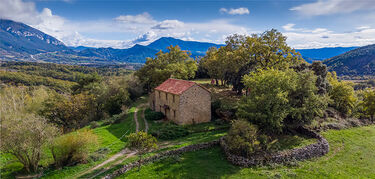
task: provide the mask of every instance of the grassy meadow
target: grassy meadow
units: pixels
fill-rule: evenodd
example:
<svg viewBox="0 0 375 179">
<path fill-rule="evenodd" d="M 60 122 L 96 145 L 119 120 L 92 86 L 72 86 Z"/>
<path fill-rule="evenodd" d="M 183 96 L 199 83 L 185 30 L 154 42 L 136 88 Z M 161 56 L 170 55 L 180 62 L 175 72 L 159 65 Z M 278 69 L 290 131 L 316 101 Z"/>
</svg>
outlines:
<svg viewBox="0 0 375 179">
<path fill-rule="evenodd" d="M 330 142 L 330 151 L 326 156 L 306 161 L 294 163 L 289 166 L 276 165 L 250 168 L 243 168 L 231 165 L 226 159 L 219 147 L 195 152 L 190 152 L 180 156 L 165 159 L 142 167 L 140 171 L 133 170 L 118 178 L 212 178 L 375 178 L 375 172 L 374 168 L 375 164 L 375 126 L 360 127 L 342 130 L 330 130 L 322 133 L 325 138 Z"/>
</svg>

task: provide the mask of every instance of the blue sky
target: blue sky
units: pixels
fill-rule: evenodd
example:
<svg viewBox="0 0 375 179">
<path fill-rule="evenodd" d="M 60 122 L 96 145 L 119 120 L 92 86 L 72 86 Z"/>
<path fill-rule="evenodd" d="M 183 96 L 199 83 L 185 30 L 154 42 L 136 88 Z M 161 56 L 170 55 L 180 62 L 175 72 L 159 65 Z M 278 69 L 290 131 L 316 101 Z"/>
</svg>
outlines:
<svg viewBox="0 0 375 179">
<path fill-rule="evenodd" d="M 75 46 L 81 45 L 99 47 L 129 48 L 136 43 L 145 45 L 158 38 L 165 36 L 169 36 L 186 40 L 204 41 L 218 43 L 224 43 L 225 37 L 233 33 L 246 34 L 259 33 L 272 28 L 276 28 L 288 37 L 288 43 L 295 48 L 313 48 L 343 46 L 361 46 L 375 43 L 375 0 L 262 0 L 232 1 L 198 0 L 186 1 L 178 0 L 174 1 L 168 0 L 157 1 L 153 0 L 66 0 L 0 0 L 0 18 L 4 18 L 22 22 L 54 36 L 68 45 Z"/>
</svg>

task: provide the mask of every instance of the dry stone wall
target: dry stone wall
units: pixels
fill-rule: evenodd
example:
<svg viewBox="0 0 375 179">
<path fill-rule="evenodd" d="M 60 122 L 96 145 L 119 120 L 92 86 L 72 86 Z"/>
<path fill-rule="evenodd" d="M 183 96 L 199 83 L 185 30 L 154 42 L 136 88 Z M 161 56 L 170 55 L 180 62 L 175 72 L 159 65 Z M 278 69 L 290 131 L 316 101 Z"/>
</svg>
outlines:
<svg viewBox="0 0 375 179">
<path fill-rule="evenodd" d="M 188 152 L 196 151 L 211 148 L 220 145 L 224 152 L 228 161 L 235 165 L 245 167 L 249 167 L 259 165 L 264 165 L 268 164 L 275 163 L 281 164 L 286 163 L 293 161 L 300 161 L 322 156 L 329 152 L 329 146 L 328 141 L 319 134 L 313 131 L 303 128 L 299 128 L 297 132 L 310 137 L 318 139 L 316 143 L 300 148 L 282 151 L 265 155 L 258 155 L 251 158 L 247 158 L 240 156 L 231 154 L 225 142 L 224 138 L 208 142 L 186 146 L 175 150 L 167 151 L 163 152 L 147 158 L 143 160 L 141 164 L 145 164 L 153 162 L 170 156 L 179 155 Z M 125 165 L 111 174 L 105 176 L 104 179 L 109 179 L 117 177 L 138 166 L 138 162 L 134 162 L 129 164 Z"/>
<path fill-rule="evenodd" d="M 224 138 L 220 139 L 220 143 L 228 161 L 235 165 L 245 167 L 249 167 L 259 165 L 265 165 L 273 163 L 281 164 L 290 162 L 295 161 L 300 161 L 322 156 L 329 152 L 329 146 L 328 141 L 319 134 L 315 132 L 302 128 L 297 131 L 310 137 L 317 138 L 318 142 L 306 146 L 301 148 L 294 149 L 277 152 L 264 155 L 257 155 L 250 158 L 245 157 L 232 154 L 230 152 Z"/>
</svg>

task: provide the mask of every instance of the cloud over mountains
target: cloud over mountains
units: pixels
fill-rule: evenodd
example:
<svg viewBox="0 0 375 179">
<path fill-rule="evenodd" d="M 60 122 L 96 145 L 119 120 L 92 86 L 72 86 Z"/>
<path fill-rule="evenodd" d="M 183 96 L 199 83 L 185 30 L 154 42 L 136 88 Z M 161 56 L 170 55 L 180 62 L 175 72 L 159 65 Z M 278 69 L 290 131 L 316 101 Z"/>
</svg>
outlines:
<svg viewBox="0 0 375 179">
<path fill-rule="evenodd" d="M 243 34 L 259 33 L 267 29 L 261 29 L 254 23 L 250 19 L 257 13 L 254 10 L 250 15 L 250 10 L 244 6 L 236 8 L 231 8 L 219 6 L 213 10 L 215 14 L 208 18 L 188 20 L 183 20 L 174 16 L 163 17 L 144 11 L 140 11 L 140 13 L 130 13 L 118 14 L 108 18 L 93 20 L 74 20 L 55 14 L 50 8 L 37 8 L 36 5 L 39 1 L 20 0 L 0 0 L 0 18 L 8 19 L 25 23 L 44 32 L 57 38 L 69 46 L 84 46 L 99 47 L 128 48 L 136 44 L 146 45 L 151 42 L 161 37 L 173 37 L 185 40 L 191 40 L 218 43 L 224 43 L 226 37 L 234 33 Z M 357 21 L 363 21 L 363 23 L 356 25 L 352 25 L 351 30 L 338 31 L 328 27 L 315 25 L 313 28 L 309 23 L 299 24 L 302 21 L 298 19 L 293 19 L 285 25 L 281 24 L 277 25 L 267 21 L 266 28 L 277 28 L 288 37 L 288 43 L 295 48 L 311 48 L 341 46 L 360 46 L 375 43 L 375 13 L 370 11 L 375 9 L 375 3 L 371 0 L 317 0 L 313 2 L 301 3 L 297 6 L 292 6 L 284 10 L 290 13 L 300 14 L 303 16 L 297 18 L 312 18 L 323 15 L 328 16 L 332 14 L 343 14 L 358 11 L 363 11 L 368 13 L 353 18 Z M 76 2 L 70 0 L 66 3 L 73 4 Z"/>
</svg>

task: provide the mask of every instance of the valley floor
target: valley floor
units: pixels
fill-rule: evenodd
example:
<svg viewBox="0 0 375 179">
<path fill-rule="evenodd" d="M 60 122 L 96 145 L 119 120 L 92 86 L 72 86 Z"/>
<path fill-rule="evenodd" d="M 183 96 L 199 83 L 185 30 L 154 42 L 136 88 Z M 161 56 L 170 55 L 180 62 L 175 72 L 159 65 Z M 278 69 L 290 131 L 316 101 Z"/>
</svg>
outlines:
<svg viewBox="0 0 375 179">
<path fill-rule="evenodd" d="M 234 166 L 227 162 L 224 155 L 219 147 L 207 150 L 187 153 L 179 157 L 174 157 L 162 160 L 142 167 L 141 171 L 133 170 L 121 176 L 120 178 L 375 178 L 375 172 L 374 168 L 375 164 L 375 125 L 370 126 L 342 130 L 330 130 L 322 133 L 325 138 L 330 142 L 330 151 L 326 156 L 319 158 L 302 162 L 297 162 L 288 166 L 283 166 L 279 165 L 251 168 L 243 168 Z"/>
</svg>

